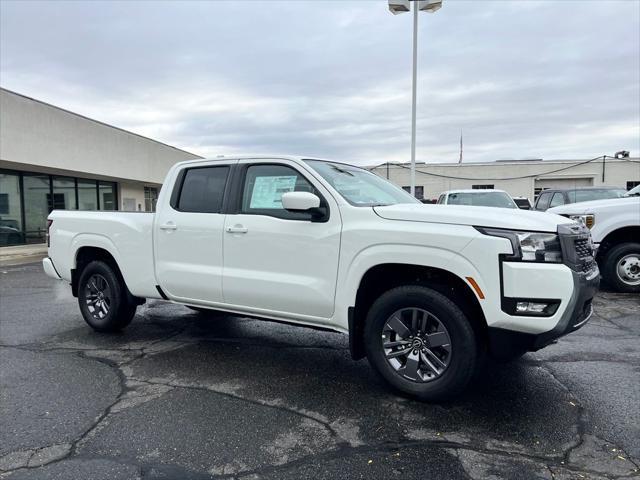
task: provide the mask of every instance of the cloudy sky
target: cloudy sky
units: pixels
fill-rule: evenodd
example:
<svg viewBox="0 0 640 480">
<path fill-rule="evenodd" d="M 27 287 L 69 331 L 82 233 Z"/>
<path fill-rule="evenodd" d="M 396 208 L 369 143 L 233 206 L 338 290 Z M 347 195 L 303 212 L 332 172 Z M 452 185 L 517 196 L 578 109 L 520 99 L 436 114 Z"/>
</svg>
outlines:
<svg viewBox="0 0 640 480">
<path fill-rule="evenodd" d="M 410 139 L 411 67 L 411 15 L 391 16 L 384 0 L 356 1 L 198 1 L 84 2 L 0 0 L 0 86 L 28 95 L 205 156 L 239 152 L 298 153 L 367 164 L 408 160 Z M 624 149 L 640 155 L 640 1 L 516 0 L 444 0 L 443 8 L 435 14 L 422 13 L 419 18 L 418 161 L 457 161 L 461 129 L 464 133 L 464 161 L 481 161 L 510 158 L 590 158 Z"/>
</svg>

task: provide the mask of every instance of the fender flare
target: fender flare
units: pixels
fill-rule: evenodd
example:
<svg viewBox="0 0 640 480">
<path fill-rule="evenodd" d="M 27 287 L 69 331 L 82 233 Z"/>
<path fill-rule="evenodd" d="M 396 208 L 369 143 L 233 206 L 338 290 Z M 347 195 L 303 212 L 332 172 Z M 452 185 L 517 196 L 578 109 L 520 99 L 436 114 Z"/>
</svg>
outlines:
<svg viewBox="0 0 640 480">
<path fill-rule="evenodd" d="M 86 247 L 102 249 L 108 253 L 113 257 L 126 285 L 128 284 L 127 279 L 128 277 L 126 268 L 121 260 L 121 255 L 115 244 L 106 236 L 100 234 L 90 233 L 80 233 L 73 238 L 70 244 L 70 257 L 72 260 L 71 271 L 76 273 L 78 276 L 77 267 L 77 261 L 78 253 L 81 249 Z M 72 272 L 72 284 L 74 276 Z"/>
<path fill-rule="evenodd" d="M 473 290 L 475 290 L 466 277 L 472 277 L 484 292 L 484 282 L 480 273 L 471 262 L 458 252 L 435 247 L 397 244 L 383 244 L 369 247 L 358 253 L 347 268 L 344 276 L 343 289 L 338 293 L 339 299 L 337 303 L 348 307 L 354 305 L 357 292 L 366 273 L 373 267 L 386 264 L 401 264 L 441 269 L 456 276 Z"/>
</svg>

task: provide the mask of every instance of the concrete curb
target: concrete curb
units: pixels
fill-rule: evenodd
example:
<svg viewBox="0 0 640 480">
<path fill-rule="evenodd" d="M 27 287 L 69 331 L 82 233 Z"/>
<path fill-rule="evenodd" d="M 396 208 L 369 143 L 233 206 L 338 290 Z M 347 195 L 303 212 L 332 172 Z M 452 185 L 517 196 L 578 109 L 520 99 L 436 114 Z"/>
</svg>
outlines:
<svg viewBox="0 0 640 480">
<path fill-rule="evenodd" d="M 36 244 L 34 245 L 28 245 L 4 247 L 0 247 L 0 266 L 4 267 L 7 266 L 19 265 L 41 261 L 45 257 L 47 256 L 47 244 Z"/>
</svg>

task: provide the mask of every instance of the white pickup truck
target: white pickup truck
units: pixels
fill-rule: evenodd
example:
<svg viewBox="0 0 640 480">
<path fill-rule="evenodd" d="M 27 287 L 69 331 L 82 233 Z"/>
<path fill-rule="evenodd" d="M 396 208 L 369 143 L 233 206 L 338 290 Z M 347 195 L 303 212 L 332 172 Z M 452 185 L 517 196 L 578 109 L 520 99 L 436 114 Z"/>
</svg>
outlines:
<svg viewBox="0 0 640 480">
<path fill-rule="evenodd" d="M 595 257 L 601 269 L 603 278 L 611 287 L 620 292 L 635 293 L 640 293 L 640 186 L 637 186 L 623 197 L 611 199 L 583 202 L 564 205 L 552 208 L 546 211 L 566 216 L 571 219 L 580 221 L 590 228 L 597 253 Z"/>
<path fill-rule="evenodd" d="M 391 385 L 404 393 L 426 400 L 440 400 L 463 391 L 486 355 L 507 359 L 541 348 L 586 323 L 592 313 L 592 300 L 599 283 L 599 270 L 592 256 L 590 232 L 583 224 L 549 213 L 482 207 L 424 205 L 402 190 L 366 170 L 336 162 L 288 157 L 241 157 L 181 162 L 170 170 L 160 193 L 156 213 L 53 211 L 49 217 L 49 257 L 42 262 L 47 275 L 69 282 L 86 323 L 98 331 L 117 331 L 130 323 L 138 306 L 148 298 L 164 299 L 199 310 L 208 309 L 322 328 L 348 334 L 353 359 L 367 357 L 376 371 Z"/>
</svg>

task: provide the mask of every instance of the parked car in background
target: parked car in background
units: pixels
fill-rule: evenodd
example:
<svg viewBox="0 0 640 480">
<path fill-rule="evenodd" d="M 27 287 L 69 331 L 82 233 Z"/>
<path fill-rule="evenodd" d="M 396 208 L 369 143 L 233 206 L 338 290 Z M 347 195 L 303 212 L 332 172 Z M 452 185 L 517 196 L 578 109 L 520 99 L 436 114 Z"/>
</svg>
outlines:
<svg viewBox="0 0 640 480">
<path fill-rule="evenodd" d="M 626 190 L 621 188 L 611 187 L 588 187 L 569 189 L 548 189 L 541 192 L 536 201 L 534 209 L 540 211 L 545 211 L 549 208 L 557 207 L 557 206 L 582 202 L 615 198 L 620 198 L 626 194 Z"/>
<path fill-rule="evenodd" d="M 524 197 L 513 197 L 514 202 L 515 202 L 518 207 L 518 208 L 526 210 L 531 210 L 532 206 L 528 198 Z"/>
<path fill-rule="evenodd" d="M 455 396 L 469 384 L 486 353 L 505 360 L 542 347 L 586 324 L 592 313 L 592 300 L 599 283 L 599 272 L 591 254 L 589 228 L 557 215 L 491 208 L 424 205 L 403 190 L 367 170 L 339 163 L 285 156 L 260 158 L 254 156 L 180 162 L 171 168 L 161 190 L 155 213 L 88 211 L 53 211 L 49 216 L 49 257 L 42 262 L 47 275 L 69 282 L 85 321 L 100 332 L 121 330 L 131 322 L 137 308 L 146 298 L 165 299 L 199 311 L 218 310 L 347 333 L 353 359 L 367 357 L 375 370 L 394 388 L 427 401 Z"/>
<path fill-rule="evenodd" d="M 453 190 L 442 193 L 438 199 L 438 204 L 453 205 L 482 206 L 492 207 L 518 209 L 518 206 L 506 191 L 495 189 L 467 189 L 463 190 Z"/>
<path fill-rule="evenodd" d="M 580 222 L 590 228 L 595 248 L 595 258 L 599 265 L 604 280 L 615 290 L 622 292 L 636 293 L 640 292 L 640 185 L 625 194 L 623 198 L 585 202 L 551 208 L 548 212 L 559 214 Z"/>
<path fill-rule="evenodd" d="M 19 229 L 18 221 L 11 219 L 0 219 L 0 246 L 17 245 L 23 243 L 23 234 Z"/>
</svg>

